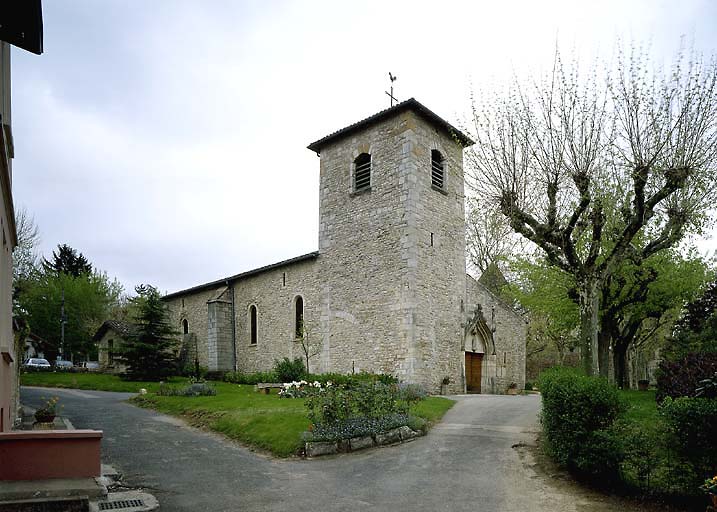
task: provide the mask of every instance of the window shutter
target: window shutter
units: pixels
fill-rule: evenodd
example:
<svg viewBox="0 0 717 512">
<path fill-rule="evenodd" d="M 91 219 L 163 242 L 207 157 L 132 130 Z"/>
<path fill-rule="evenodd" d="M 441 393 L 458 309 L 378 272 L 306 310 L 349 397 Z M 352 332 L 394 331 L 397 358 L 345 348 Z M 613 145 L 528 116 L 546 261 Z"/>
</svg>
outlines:
<svg viewBox="0 0 717 512">
<path fill-rule="evenodd" d="M 371 161 L 371 155 L 363 153 L 357 157 L 355 161 L 354 188 L 356 191 L 368 188 L 370 187 Z"/>
<path fill-rule="evenodd" d="M 443 190 L 444 186 L 444 172 L 443 159 L 441 153 L 435 150 L 432 150 L 431 155 L 431 173 L 432 185 Z"/>
</svg>

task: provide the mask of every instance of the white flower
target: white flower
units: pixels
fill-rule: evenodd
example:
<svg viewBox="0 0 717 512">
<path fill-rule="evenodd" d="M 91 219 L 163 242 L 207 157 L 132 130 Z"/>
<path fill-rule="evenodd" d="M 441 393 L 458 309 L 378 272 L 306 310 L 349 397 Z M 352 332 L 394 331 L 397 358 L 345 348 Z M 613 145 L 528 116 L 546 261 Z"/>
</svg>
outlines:
<svg viewBox="0 0 717 512">
<path fill-rule="evenodd" d="M 320 388 L 321 386 L 321 385 L 318 381 L 314 381 L 313 386 L 314 384 L 314 387 Z"/>
<path fill-rule="evenodd" d="M 145 388 L 141 388 L 139 391 L 139 394 L 143 395 L 147 394 L 147 390 Z"/>
</svg>

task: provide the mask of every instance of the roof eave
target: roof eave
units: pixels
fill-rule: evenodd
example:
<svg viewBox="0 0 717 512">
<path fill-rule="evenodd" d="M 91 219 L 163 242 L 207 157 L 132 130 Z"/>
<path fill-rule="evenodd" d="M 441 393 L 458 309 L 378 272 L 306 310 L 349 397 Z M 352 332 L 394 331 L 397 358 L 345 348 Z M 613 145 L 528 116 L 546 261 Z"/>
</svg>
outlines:
<svg viewBox="0 0 717 512">
<path fill-rule="evenodd" d="M 407 100 L 334 132 L 314 142 L 307 146 L 308 149 L 315 152 L 320 155 L 321 148 L 335 141 L 348 136 L 355 132 L 364 128 L 369 125 L 395 115 L 406 110 L 412 110 L 422 116 L 434 125 L 441 129 L 452 137 L 463 147 L 468 147 L 474 144 L 473 140 L 439 116 L 413 98 Z"/>
</svg>

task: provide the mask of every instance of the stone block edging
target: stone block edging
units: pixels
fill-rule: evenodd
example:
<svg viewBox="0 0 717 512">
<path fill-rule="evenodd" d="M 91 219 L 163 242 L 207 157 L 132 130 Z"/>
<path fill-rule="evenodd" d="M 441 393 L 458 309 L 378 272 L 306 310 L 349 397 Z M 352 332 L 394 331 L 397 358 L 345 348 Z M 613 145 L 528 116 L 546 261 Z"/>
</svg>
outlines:
<svg viewBox="0 0 717 512">
<path fill-rule="evenodd" d="M 410 441 L 425 434 L 420 431 L 415 431 L 407 426 L 402 426 L 388 431 L 384 433 L 336 441 L 322 442 L 305 442 L 305 453 L 306 457 L 315 458 L 313 457 L 358 451 L 376 446 L 392 445 Z"/>
</svg>

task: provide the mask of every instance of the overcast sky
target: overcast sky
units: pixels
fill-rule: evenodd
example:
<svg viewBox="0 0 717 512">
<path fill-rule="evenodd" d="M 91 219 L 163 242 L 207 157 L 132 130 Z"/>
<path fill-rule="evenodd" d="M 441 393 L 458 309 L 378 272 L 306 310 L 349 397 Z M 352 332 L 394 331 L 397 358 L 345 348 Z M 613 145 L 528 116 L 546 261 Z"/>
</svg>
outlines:
<svg viewBox="0 0 717 512">
<path fill-rule="evenodd" d="M 43 0 L 45 54 L 38 56 L 13 48 L 14 198 L 34 216 L 42 237 L 41 251 L 48 256 L 57 243 L 66 243 L 84 253 L 95 266 L 120 280 L 129 292 L 137 283 L 150 283 L 170 292 L 317 250 L 319 158 L 305 147 L 311 142 L 388 106 L 388 71 L 398 76 L 394 92 L 401 101 L 412 96 L 453 124 L 468 115 L 470 90 L 497 87 L 512 75 L 527 77 L 551 66 L 555 44 L 587 58 L 610 58 L 617 38 L 651 43 L 654 56 L 667 59 L 675 53 L 683 35 L 706 55 L 717 51 L 717 1 L 545 1 L 441 2 L 237 1 Z"/>
</svg>

